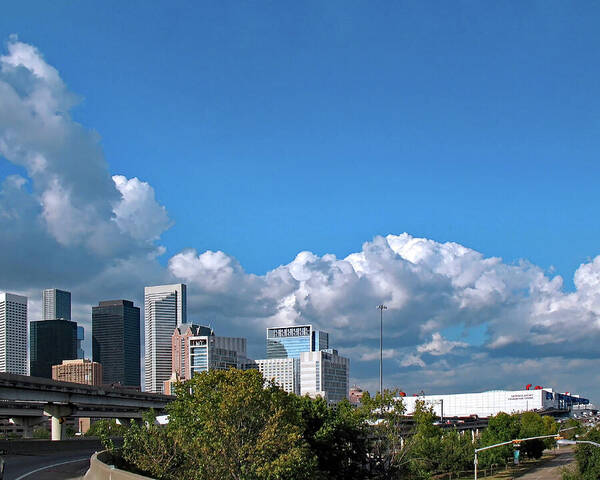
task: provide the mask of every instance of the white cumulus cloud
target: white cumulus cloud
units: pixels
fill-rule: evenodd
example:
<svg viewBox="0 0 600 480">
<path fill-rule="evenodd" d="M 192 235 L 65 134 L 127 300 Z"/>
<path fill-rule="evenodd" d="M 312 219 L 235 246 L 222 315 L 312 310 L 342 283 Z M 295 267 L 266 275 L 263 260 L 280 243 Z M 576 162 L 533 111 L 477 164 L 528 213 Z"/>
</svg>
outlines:
<svg viewBox="0 0 600 480">
<path fill-rule="evenodd" d="M 599 395 L 598 384 L 600 328 L 600 255 L 579 267 L 574 275 L 575 291 L 565 292 L 562 279 L 526 261 L 510 264 L 459 244 L 414 237 L 407 233 L 374 237 L 345 258 L 302 251 L 296 257 L 261 276 L 246 272 L 235 257 L 221 251 L 198 251 L 191 247 L 173 255 L 165 268 L 156 259 L 166 251 L 159 243 L 161 235 L 171 224 L 166 208 L 157 202 L 153 187 L 141 179 L 112 174 L 104 157 L 98 134 L 74 121 L 69 113 L 79 98 L 69 91 L 58 70 L 46 61 L 40 51 L 12 36 L 0 61 L 0 158 L 20 167 L 23 171 L 0 180 L 0 283 L 3 288 L 31 296 L 31 312 L 39 312 L 40 289 L 55 286 L 72 290 L 77 320 L 89 326 L 90 305 L 106 298 L 129 298 L 141 305 L 144 285 L 180 281 L 188 283 L 190 321 L 212 324 L 220 335 L 248 336 L 251 355 L 264 356 L 265 326 L 310 323 L 331 333 L 331 345 L 351 357 L 352 379 L 368 388 L 376 387 L 379 340 L 379 303 L 389 306 L 384 315 L 384 372 L 387 385 L 418 391 L 444 391 L 512 387 L 532 382 Z M 460 332 L 479 331 L 477 341 L 451 340 Z"/>
</svg>

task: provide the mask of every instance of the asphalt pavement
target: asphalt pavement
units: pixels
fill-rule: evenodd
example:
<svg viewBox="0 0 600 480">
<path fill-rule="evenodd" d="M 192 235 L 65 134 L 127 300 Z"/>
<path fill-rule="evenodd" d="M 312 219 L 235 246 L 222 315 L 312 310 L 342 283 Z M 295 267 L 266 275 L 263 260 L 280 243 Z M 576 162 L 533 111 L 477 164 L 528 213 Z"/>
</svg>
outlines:
<svg viewBox="0 0 600 480">
<path fill-rule="evenodd" d="M 89 467 L 90 458 L 96 450 L 85 450 L 55 455 L 7 455 L 5 458 L 5 471 L 4 480 L 64 480 L 81 479 Z"/>
<path fill-rule="evenodd" d="M 543 465 L 517 478 L 520 480 L 562 480 L 562 468 L 575 461 L 573 448 L 569 447 L 562 447 L 557 453 L 556 457 L 543 464 Z"/>
</svg>

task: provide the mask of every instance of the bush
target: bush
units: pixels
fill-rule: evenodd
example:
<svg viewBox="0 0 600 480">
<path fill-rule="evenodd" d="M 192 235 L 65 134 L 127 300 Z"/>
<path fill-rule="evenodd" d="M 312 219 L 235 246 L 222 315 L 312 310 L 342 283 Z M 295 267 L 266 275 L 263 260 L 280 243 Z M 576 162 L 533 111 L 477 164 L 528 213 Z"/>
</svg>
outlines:
<svg viewBox="0 0 600 480">
<path fill-rule="evenodd" d="M 117 424 L 115 419 L 103 419 L 93 423 L 85 434 L 85 436 L 102 437 L 102 436 L 117 437 L 122 437 L 127 430 L 127 426 Z"/>
</svg>

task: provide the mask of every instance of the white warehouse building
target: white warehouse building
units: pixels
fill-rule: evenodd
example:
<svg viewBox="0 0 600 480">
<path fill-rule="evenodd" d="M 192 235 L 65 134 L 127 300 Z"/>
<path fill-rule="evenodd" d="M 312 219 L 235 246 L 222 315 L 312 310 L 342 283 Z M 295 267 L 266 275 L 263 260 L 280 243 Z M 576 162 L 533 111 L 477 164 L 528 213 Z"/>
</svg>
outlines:
<svg viewBox="0 0 600 480">
<path fill-rule="evenodd" d="M 570 410 L 573 406 L 589 404 L 589 400 L 576 395 L 555 392 L 552 388 L 545 388 L 538 387 L 532 390 L 527 389 L 512 391 L 499 390 L 475 393 L 437 395 L 403 396 L 402 400 L 406 408 L 406 414 L 410 415 L 414 413 L 416 401 L 424 401 L 439 417 L 461 417 L 476 416 L 486 418 L 502 412 L 510 414 L 527 411 L 558 410 Z"/>
</svg>

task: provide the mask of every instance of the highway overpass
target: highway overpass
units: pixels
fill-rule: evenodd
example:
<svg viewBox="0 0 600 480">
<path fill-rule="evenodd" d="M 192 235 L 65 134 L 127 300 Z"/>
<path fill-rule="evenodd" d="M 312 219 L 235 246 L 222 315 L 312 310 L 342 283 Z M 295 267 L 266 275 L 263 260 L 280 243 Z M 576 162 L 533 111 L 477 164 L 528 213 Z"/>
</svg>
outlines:
<svg viewBox="0 0 600 480">
<path fill-rule="evenodd" d="M 0 373 L 0 417 L 10 418 L 17 424 L 23 426 L 27 437 L 31 434 L 32 427 L 48 417 L 52 417 L 52 440 L 60 440 L 64 435 L 62 424 L 66 417 L 116 418 L 121 419 L 140 419 L 144 411 L 151 409 L 161 413 L 167 404 L 176 397 L 166 395 L 140 392 L 126 388 L 112 388 L 93 386 L 67 382 L 60 382 L 43 378 Z"/>
</svg>

